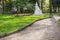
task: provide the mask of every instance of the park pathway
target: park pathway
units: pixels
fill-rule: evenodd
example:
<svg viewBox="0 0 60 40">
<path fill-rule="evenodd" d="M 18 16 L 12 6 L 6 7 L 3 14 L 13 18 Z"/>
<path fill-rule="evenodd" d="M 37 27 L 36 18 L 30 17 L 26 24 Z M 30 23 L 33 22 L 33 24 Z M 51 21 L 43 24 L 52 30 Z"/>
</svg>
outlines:
<svg viewBox="0 0 60 40">
<path fill-rule="evenodd" d="M 29 27 L 22 31 L 11 35 L 4 38 L 1 38 L 0 40 L 60 40 L 60 27 L 57 27 L 57 25 L 53 19 L 54 18 L 49 18 L 47 19 L 41 20 L 36 22 Z"/>
</svg>

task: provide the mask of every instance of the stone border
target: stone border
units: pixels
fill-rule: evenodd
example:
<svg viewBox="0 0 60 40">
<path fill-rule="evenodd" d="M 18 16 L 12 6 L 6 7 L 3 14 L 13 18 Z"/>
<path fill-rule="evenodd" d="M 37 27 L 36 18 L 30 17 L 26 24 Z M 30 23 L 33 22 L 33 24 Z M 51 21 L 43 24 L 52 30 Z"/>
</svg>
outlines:
<svg viewBox="0 0 60 40">
<path fill-rule="evenodd" d="M 3 38 L 7 36 L 11 35 L 15 33 L 21 32 L 22 31 L 33 24 L 34 23 L 40 20 L 51 18 L 52 17 L 46 17 L 48 18 L 39 19 L 35 20 L 27 25 L 23 27 L 20 29 L 14 31 L 14 32 L 7 34 L 0 36 L 0 38 Z"/>
</svg>

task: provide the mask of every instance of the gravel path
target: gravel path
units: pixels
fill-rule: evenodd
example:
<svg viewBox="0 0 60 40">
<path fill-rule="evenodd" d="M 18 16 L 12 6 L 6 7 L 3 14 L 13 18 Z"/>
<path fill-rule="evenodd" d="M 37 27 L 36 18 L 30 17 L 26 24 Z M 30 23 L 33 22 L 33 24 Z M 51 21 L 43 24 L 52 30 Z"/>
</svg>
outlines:
<svg viewBox="0 0 60 40">
<path fill-rule="evenodd" d="M 46 19 L 39 21 L 35 22 L 34 24 L 22 31 L 11 35 L 1 39 L 0 40 L 60 40 L 60 27 L 57 27 L 57 25 L 52 18 L 48 18 L 50 19 Z"/>
</svg>

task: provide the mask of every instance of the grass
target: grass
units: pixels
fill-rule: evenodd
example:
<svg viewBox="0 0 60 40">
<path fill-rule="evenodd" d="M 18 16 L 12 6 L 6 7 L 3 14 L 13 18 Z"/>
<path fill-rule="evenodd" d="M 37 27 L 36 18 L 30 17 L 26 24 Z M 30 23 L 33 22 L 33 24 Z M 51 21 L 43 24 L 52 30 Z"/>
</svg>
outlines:
<svg viewBox="0 0 60 40">
<path fill-rule="evenodd" d="M 7 14 L 3 14 L 5 15 L 0 14 L 0 35 L 8 34 L 9 33 L 15 31 L 15 30 L 20 29 L 26 25 L 32 22 L 37 19 L 40 19 L 49 17 L 49 16 L 45 14 L 40 16 L 33 16 L 35 15 L 27 16 L 18 16 L 18 17 L 15 15 Z"/>
<path fill-rule="evenodd" d="M 60 19 L 58 19 L 58 22 L 60 22 Z"/>
<path fill-rule="evenodd" d="M 50 15 L 56 16 L 60 16 L 60 13 L 53 13 Z"/>
<path fill-rule="evenodd" d="M 60 16 L 60 13 L 56 13 L 57 16 Z"/>
</svg>

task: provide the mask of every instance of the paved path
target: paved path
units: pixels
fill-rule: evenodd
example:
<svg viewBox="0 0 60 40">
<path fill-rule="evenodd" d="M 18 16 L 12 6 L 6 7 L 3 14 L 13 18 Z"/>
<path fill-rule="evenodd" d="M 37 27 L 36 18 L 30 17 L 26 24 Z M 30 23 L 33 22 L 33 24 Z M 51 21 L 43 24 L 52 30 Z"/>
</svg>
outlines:
<svg viewBox="0 0 60 40">
<path fill-rule="evenodd" d="M 35 22 L 34 24 L 22 31 L 18 33 L 13 34 L 4 38 L 0 39 L 1 40 L 60 40 L 60 27 L 57 27 L 57 25 L 54 21 L 54 20 L 51 19 L 53 18 L 48 18 L 50 19 L 46 19 L 39 21 Z"/>
</svg>

